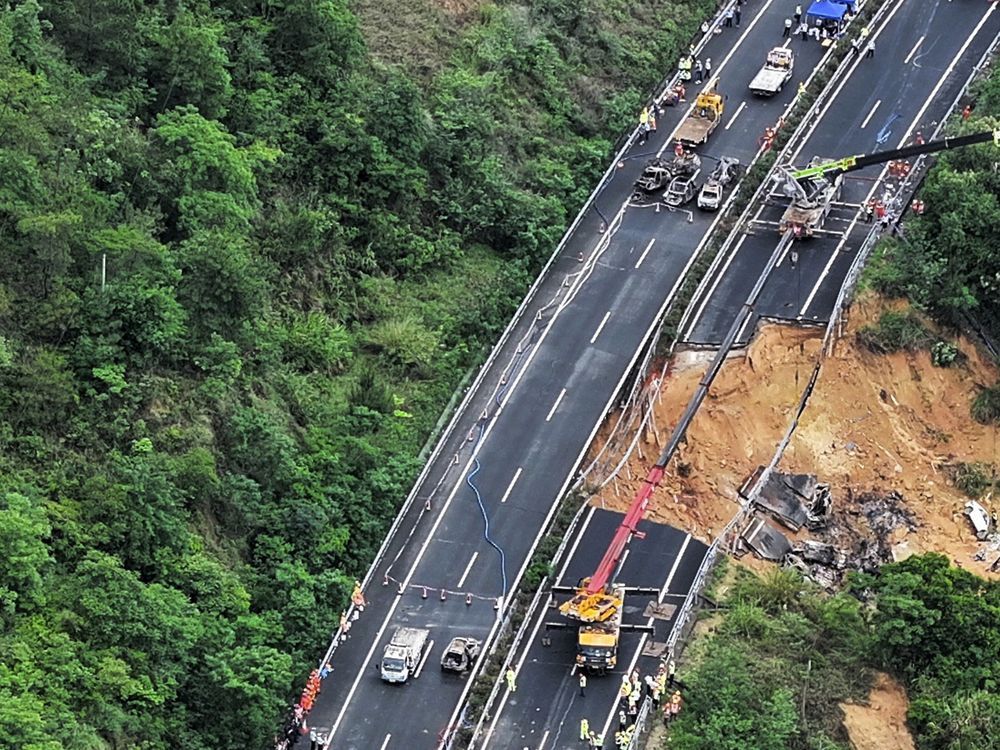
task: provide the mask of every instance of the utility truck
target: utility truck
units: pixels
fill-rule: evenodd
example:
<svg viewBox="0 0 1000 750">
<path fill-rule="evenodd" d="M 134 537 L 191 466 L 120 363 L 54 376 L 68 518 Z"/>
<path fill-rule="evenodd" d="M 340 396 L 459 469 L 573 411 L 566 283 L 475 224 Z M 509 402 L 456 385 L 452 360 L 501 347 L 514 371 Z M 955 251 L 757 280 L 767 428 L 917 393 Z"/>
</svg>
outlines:
<svg viewBox="0 0 1000 750">
<path fill-rule="evenodd" d="M 928 142 L 919 142 L 899 148 L 867 154 L 862 154 L 831 160 L 815 156 L 806 167 L 798 169 L 791 166 L 779 167 L 777 178 L 777 190 L 772 193 L 773 197 L 791 198 L 791 202 L 786 209 L 778 225 L 779 233 L 791 231 L 794 237 L 809 237 L 822 231 L 822 225 L 833 203 L 839 200 L 842 175 L 870 166 L 950 149 L 992 142 L 996 146 L 1000 146 L 1000 128 L 995 130 L 944 138 Z"/>
<path fill-rule="evenodd" d="M 782 47 L 775 47 L 768 54 L 764 65 L 751 81 L 748 87 L 753 94 L 764 97 L 772 96 L 781 91 L 784 85 L 792 77 L 794 60 L 793 52 L 789 49 Z"/>
<path fill-rule="evenodd" d="M 680 125 L 675 136 L 676 140 L 685 146 L 694 147 L 705 143 L 721 121 L 724 109 L 724 97 L 716 91 L 717 78 L 709 88 L 697 96 L 694 107 Z"/>
<path fill-rule="evenodd" d="M 395 631 L 389 644 L 385 646 L 383 655 L 380 665 L 380 672 L 382 680 L 392 683 L 405 683 L 417 669 L 428 643 L 429 633 L 428 629 L 401 627 Z"/>
</svg>

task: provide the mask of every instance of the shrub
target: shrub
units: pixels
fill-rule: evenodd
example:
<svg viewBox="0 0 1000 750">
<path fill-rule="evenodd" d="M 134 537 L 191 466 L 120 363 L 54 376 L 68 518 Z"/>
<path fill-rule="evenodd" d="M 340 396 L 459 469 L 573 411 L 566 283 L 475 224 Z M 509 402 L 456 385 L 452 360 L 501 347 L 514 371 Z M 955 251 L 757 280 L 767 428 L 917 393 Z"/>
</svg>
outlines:
<svg viewBox="0 0 1000 750">
<path fill-rule="evenodd" d="M 931 358 L 933 366 L 942 367 L 949 367 L 955 362 L 960 353 L 956 345 L 945 341 L 938 341 L 933 346 L 931 350 Z"/>
<path fill-rule="evenodd" d="M 971 406 L 971 414 L 974 419 L 982 424 L 1000 424 L 1000 386 L 995 386 L 984 388 L 974 399 Z"/>
<path fill-rule="evenodd" d="M 888 311 L 882 314 L 877 323 L 863 327 L 858 332 L 857 336 L 860 344 L 874 353 L 885 354 L 903 350 L 912 351 L 928 348 L 932 339 L 930 332 L 913 312 Z"/>
<path fill-rule="evenodd" d="M 994 483 L 995 469 L 992 465 L 981 462 L 960 463 L 953 467 L 952 476 L 956 486 L 964 493 L 971 498 L 980 498 Z"/>
</svg>

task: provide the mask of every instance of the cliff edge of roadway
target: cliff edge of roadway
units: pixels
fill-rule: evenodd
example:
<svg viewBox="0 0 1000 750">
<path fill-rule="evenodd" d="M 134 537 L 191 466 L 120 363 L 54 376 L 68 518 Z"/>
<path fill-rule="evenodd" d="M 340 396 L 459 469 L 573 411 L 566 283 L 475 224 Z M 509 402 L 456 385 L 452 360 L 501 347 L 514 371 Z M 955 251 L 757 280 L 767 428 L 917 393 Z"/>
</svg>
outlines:
<svg viewBox="0 0 1000 750">
<path fill-rule="evenodd" d="M 823 364 L 819 379 L 791 442 L 778 467 L 780 471 L 812 474 L 830 486 L 838 523 L 852 525 L 857 538 L 869 538 L 880 533 L 860 510 L 861 502 L 898 493 L 894 501 L 913 523 L 894 527 L 887 538 L 878 540 L 897 558 L 935 550 L 976 574 L 990 576 L 988 567 L 1000 552 L 988 549 L 984 561 L 974 557 L 983 548 L 962 510 L 969 499 L 953 482 L 956 468 L 966 463 L 1000 467 L 1000 448 L 996 428 L 973 421 L 969 407 L 979 388 L 998 382 L 998 368 L 971 340 L 942 333 L 940 338 L 954 341 L 964 356 L 950 368 L 934 367 L 927 351 L 875 355 L 858 343 L 856 332 L 900 304 L 867 293 L 853 305 L 842 334 Z M 822 329 L 770 323 L 762 325 L 748 349 L 727 361 L 689 429 L 687 440 L 671 463 L 665 480 L 654 496 L 648 517 L 688 530 L 709 542 L 737 510 L 737 490 L 756 467 L 769 462 L 793 415 L 820 349 Z M 704 354 L 680 353 L 671 364 L 653 417 L 658 432 L 647 431 L 641 442 L 644 458 L 633 452 L 628 468 L 594 500 L 612 509 L 626 509 L 640 481 L 686 405 L 705 368 Z M 988 494 L 978 500 L 990 511 L 1000 511 L 1000 501 Z"/>
</svg>

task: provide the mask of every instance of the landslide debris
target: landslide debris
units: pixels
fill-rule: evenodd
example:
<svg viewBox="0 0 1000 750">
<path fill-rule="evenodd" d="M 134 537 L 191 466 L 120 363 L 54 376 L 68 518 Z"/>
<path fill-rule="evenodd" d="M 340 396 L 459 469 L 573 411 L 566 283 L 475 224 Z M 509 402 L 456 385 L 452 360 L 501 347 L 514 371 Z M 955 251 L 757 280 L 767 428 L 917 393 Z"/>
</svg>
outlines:
<svg viewBox="0 0 1000 750">
<path fill-rule="evenodd" d="M 970 402 L 980 387 L 997 382 L 998 367 L 968 339 L 961 337 L 954 341 L 963 355 L 949 368 L 934 367 L 927 351 L 875 355 L 857 343 L 856 332 L 898 304 L 867 295 L 853 306 L 843 332 L 825 361 L 813 394 L 778 468 L 785 473 L 811 474 L 830 486 L 834 510 L 828 527 L 820 532 L 803 531 L 791 538 L 794 545 L 807 537 L 843 546 L 850 556 L 873 563 L 934 550 L 981 575 L 998 575 L 988 567 L 1000 553 L 977 539 L 963 509 L 969 498 L 955 482 L 964 467 L 1000 467 L 996 428 L 976 423 L 970 416 Z M 791 419 L 818 353 L 822 330 L 768 322 L 762 326 L 749 348 L 728 360 L 690 428 L 687 441 L 670 465 L 668 478 L 655 494 L 648 514 L 654 519 L 688 529 L 707 541 L 736 513 L 739 487 L 758 466 L 768 463 Z M 599 494 L 598 503 L 624 510 L 682 411 L 705 369 L 705 353 L 683 353 L 677 357 L 663 383 L 654 416 L 658 439 L 649 432 L 642 441 L 645 459 L 633 454 L 626 472 Z M 988 493 L 979 500 L 988 511 L 1000 510 L 1000 502 Z"/>
</svg>

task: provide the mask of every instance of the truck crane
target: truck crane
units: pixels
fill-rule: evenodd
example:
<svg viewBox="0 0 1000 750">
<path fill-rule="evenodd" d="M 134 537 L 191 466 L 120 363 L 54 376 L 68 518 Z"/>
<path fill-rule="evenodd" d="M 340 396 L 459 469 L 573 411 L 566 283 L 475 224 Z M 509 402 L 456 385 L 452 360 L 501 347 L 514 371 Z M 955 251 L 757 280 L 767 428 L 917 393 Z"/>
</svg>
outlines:
<svg viewBox="0 0 1000 750">
<path fill-rule="evenodd" d="M 622 624 L 621 619 L 625 594 L 658 594 L 660 589 L 652 588 L 629 587 L 615 581 L 625 550 L 633 537 L 643 538 L 644 534 L 638 528 L 655 489 L 662 478 L 673 449 L 669 445 L 644 480 L 628 511 L 623 518 L 594 574 L 581 580 L 576 588 L 554 586 L 551 591 L 558 594 L 569 593 L 572 597 L 558 607 L 562 615 L 579 623 L 576 662 L 579 668 L 595 674 L 603 674 L 615 667 L 620 633 L 624 631 L 652 632 L 652 628 L 644 625 Z M 564 622 L 545 622 L 546 629 L 566 629 L 574 626 Z"/>
<path fill-rule="evenodd" d="M 1000 128 L 996 130 L 946 138 L 868 154 L 855 155 L 832 160 L 814 157 L 807 167 L 796 169 L 790 166 L 781 168 L 777 177 L 779 189 L 783 195 L 792 199 L 779 222 L 779 232 L 792 231 L 796 237 L 809 237 L 816 233 L 821 227 L 834 202 L 839 199 L 842 175 L 873 165 L 887 162 L 904 160 L 910 157 L 992 141 L 1000 146 Z"/>
</svg>

